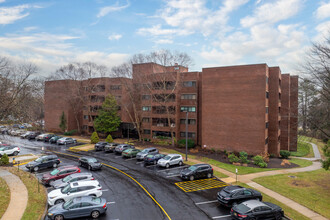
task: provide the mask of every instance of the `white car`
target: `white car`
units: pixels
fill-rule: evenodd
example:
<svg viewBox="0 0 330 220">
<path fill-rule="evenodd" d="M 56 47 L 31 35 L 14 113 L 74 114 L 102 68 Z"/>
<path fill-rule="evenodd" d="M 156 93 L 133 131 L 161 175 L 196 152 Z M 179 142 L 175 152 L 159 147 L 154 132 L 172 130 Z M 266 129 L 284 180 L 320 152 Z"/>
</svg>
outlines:
<svg viewBox="0 0 330 220">
<path fill-rule="evenodd" d="M 38 135 L 35 139 L 35 140 L 40 141 L 42 140 L 43 142 L 44 137 L 48 134 L 42 134 Z"/>
<path fill-rule="evenodd" d="M 69 200 L 73 198 L 84 196 L 94 196 L 98 197 L 102 196 L 102 188 L 97 180 L 94 180 L 90 181 L 86 181 L 74 182 L 69 184 L 65 187 L 60 189 L 56 189 L 48 193 L 48 204 L 52 206 L 53 205 L 68 201 Z"/>
<path fill-rule="evenodd" d="M 179 166 L 183 165 L 183 159 L 181 155 L 179 154 L 169 154 L 163 158 L 159 160 L 158 159 L 157 165 L 159 166 L 168 168 L 173 165 L 179 165 Z"/>
<path fill-rule="evenodd" d="M 0 156 L 3 156 L 5 154 L 10 155 L 14 155 L 14 156 L 18 155 L 19 151 L 20 153 L 20 148 L 16 146 L 0 146 Z"/>
</svg>

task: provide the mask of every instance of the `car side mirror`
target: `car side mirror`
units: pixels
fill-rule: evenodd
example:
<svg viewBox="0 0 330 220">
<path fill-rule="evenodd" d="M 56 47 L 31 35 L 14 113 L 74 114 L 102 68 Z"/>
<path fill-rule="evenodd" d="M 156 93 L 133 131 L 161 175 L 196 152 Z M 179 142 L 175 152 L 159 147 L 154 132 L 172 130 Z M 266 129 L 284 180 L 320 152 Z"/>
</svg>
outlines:
<svg viewBox="0 0 330 220">
<path fill-rule="evenodd" d="M 70 195 L 70 192 L 68 192 L 67 195 Z"/>
</svg>

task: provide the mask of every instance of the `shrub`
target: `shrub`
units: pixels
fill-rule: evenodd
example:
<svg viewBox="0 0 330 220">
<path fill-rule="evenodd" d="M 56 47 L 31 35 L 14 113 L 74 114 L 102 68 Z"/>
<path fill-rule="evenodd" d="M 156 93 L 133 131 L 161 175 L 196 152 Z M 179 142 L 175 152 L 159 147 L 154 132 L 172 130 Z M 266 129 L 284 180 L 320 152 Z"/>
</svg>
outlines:
<svg viewBox="0 0 330 220">
<path fill-rule="evenodd" d="M 97 144 L 95 143 L 99 142 L 99 137 L 97 133 L 98 132 L 93 132 L 91 136 L 91 144 Z"/>
<path fill-rule="evenodd" d="M 239 158 L 234 154 L 233 153 L 229 155 L 228 158 L 231 163 L 235 163 L 239 162 Z"/>
<path fill-rule="evenodd" d="M 263 159 L 263 157 L 259 155 L 257 155 L 252 158 L 254 162 L 255 165 L 259 165 L 260 163 L 264 162 Z"/>
<path fill-rule="evenodd" d="M 213 148 L 211 148 L 212 153 L 215 153 L 215 149 Z"/>
<path fill-rule="evenodd" d="M 186 140 L 184 139 L 179 140 L 177 143 L 179 145 L 177 146 L 181 148 L 185 148 L 186 144 Z M 189 148 L 194 148 L 195 146 L 195 142 L 193 140 L 189 139 L 188 140 L 188 148 L 191 149 Z"/>
<path fill-rule="evenodd" d="M 223 152 L 226 156 L 227 154 L 227 150 L 224 150 Z"/>
<path fill-rule="evenodd" d="M 7 154 L 5 154 L 1 157 L 0 164 L 1 165 L 5 165 L 9 164 L 9 159 Z"/>
<path fill-rule="evenodd" d="M 275 158 L 275 154 L 270 154 L 270 158 Z"/>
<path fill-rule="evenodd" d="M 262 168 L 266 168 L 267 167 L 267 163 L 266 162 L 262 162 L 257 165 Z"/>
<path fill-rule="evenodd" d="M 111 135 L 109 134 L 106 139 L 105 141 L 111 143 L 113 142 L 113 139 Z"/>
<path fill-rule="evenodd" d="M 78 132 L 76 131 L 78 130 L 73 130 L 65 132 L 64 131 L 64 135 L 69 136 L 73 135 Z"/>
<path fill-rule="evenodd" d="M 288 159 L 291 153 L 289 151 L 285 150 L 280 150 L 280 156 L 285 159 Z"/>
<path fill-rule="evenodd" d="M 248 154 L 245 152 L 243 151 L 239 153 L 240 157 L 239 158 L 241 163 L 249 163 L 250 161 L 248 159 Z"/>
</svg>

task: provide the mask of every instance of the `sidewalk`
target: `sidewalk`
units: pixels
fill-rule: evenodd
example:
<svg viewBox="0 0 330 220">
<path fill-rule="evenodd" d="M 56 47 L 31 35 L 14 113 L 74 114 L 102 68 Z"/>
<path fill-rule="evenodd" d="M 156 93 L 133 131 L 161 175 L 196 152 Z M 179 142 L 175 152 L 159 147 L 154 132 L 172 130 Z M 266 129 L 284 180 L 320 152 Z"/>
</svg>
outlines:
<svg viewBox="0 0 330 220">
<path fill-rule="evenodd" d="M 20 220 L 22 217 L 26 208 L 28 200 L 28 194 L 27 190 L 25 186 L 18 176 L 14 175 L 8 171 L 0 168 L 0 178 L 3 178 L 6 182 L 9 187 L 10 191 L 10 202 L 5 213 L 4 214 L 2 218 L 2 220 Z"/>
</svg>

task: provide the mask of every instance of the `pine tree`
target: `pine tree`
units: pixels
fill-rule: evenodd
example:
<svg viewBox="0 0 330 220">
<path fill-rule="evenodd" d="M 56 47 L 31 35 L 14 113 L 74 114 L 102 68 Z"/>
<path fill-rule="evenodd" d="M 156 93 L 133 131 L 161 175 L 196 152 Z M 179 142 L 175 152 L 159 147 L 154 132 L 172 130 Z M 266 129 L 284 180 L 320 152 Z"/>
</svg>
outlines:
<svg viewBox="0 0 330 220">
<path fill-rule="evenodd" d="M 91 144 L 95 144 L 99 142 L 99 137 L 97 133 L 98 132 L 93 132 L 91 136 Z"/>
<path fill-rule="evenodd" d="M 113 95 L 109 94 L 106 98 L 102 105 L 102 107 L 98 112 L 98 116 L 95 121 L 94 120 L 96 130 L 100 132 L 109 133 L 117 130 L 121 122 L 121 120 L 119 116 L 118 115 L 118 106 L 115 98 Z"/>
<path fill-rule="evenodd" d="M 106 139 L 105 141 L 109 143 L 112 143 L 113 141 L 113 139 L 111 135 L 109 134 Z"/>
<path fill-rule="evenodd" d="M 66 132 L 65 131 L 67 127 L 67 123 L 66 118 L 63 110 L 61 117 L 60 115 L 60 122 L 59 127 L 61 128 L 62 132 Z"/>
</svg>

